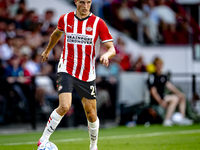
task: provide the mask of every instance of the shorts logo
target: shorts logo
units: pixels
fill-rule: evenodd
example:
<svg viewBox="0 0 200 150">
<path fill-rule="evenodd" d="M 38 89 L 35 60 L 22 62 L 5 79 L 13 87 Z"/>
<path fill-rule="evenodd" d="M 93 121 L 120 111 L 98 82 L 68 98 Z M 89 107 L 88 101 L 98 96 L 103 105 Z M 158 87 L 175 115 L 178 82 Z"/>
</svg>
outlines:
<svg viewBox="0 0 200 150">
<path fill-rule="evenodd" d="M 89 32 L 90 32 L 94 29 L 92 27 L 88 27 L 85 29 Z"/>
<path fill-rule="evenodd" d="M 58 89 L 59 92 L 62 88 L 61 84 Z"/>
</svg>

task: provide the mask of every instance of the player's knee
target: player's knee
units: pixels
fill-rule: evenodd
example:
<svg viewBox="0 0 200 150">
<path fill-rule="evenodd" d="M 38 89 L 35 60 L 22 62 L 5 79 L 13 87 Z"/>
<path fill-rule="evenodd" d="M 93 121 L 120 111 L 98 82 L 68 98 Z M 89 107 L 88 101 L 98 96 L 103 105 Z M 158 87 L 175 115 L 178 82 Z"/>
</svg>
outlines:
<svg viewBox="0 0 200 150">
<path fill-rule="evenodd" d="M 60 106 L 61 110 L 66 113 L 70 108 L 72 106 L 65 104 L 64 104 Z"/>
<path fill-rule="evenodd" d="M 173 99 L 173 103 L 174 103 L 178 104 L 179 100 L 178 96 L 174 96 Z"/>
<path fill-rule="evenodd" d="M 87 119 L 91 122 L 95 122 L 97 117 L 96 113 L 94 112 L 96 111 L 87 111 Z"/>
</svg>

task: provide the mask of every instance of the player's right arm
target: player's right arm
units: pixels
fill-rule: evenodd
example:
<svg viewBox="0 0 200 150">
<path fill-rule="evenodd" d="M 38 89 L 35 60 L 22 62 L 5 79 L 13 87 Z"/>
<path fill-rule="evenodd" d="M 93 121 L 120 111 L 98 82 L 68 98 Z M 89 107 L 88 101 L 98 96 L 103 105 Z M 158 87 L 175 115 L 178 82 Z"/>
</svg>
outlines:
<svg viewBox="0 0 200 150">
<path fill-rule="evenodd" d="M 60 31 L 57 27 L 52 34 L 51 33 L 50 40 L 47 47 L 43 53 L 41 54 L 42 58 L 42 62 L 45 62 L 43 61 L 47 60 L 51 50 L 56 44 L 60 39 L 63 33 L 64 32 Z"/>
</svg>

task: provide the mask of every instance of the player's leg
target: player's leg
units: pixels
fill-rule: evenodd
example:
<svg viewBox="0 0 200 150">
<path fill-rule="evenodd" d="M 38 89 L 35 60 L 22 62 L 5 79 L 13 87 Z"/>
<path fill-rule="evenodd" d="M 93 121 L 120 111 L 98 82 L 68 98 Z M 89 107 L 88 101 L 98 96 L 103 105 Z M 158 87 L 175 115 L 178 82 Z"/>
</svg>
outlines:
<svg viewBox="0 0 200 150">
<path fill-rule="evenodd" d="M 96 85 L 94 81 L 89 82 L 79 81 L 81 80 L 76 80 L 75 88 L 78 94 L 82 101 L 83 107 L 85 111 L 86 116 L 88 121 L 88 129 L 90 137 L 90 150 L 97 150 L 97 144 L 99 128 L 99 120 L 97 116 L 96 103 Z"/>
<path fill-rule="evenodd" d="M 185 117 L 186 105 L 186 99 L 187 98 L 183 97 L 179 99 L 179 105 L 178 103 L 179 110 L 183 117 L 184 118 Z"/>
<path fill-rule="evenodd" d="M 165 100 L 168 104 L 168 107 L 167 107 L 165 119 L 163 123 L 163 125 L 170 126 L 173 124 L 171 120 L 171 118 L 178 104 L 179 99 L 178 98 L 176 95 L 166 95 L 164 98 L 164 102 Z"/>
<path fill-rule="evenodd" d="M 182 118 L 180 122 L 178 123 L 181 125 L 192 125 L 193 124 L 193 120 L 191 120 L 185 117 L 186 105 L 186 99 L 184 95 L 183 97 L 179 99 L 179 105 L 178 103 L 179 110 L 182 115 Z"/>
<path fill-rule="evenodd" d="M 49 140 L 49 139 L 51 135 L 54 131 L 60 122 L 62 118 L 67 112 L 70 108 L 71 107 L 72 95 L 72 91 L 74 87 L 74 78 L 70 75 L 66 73 L 58 73 L 57 76 L 58 91 L 59 97 L 59 104 L 58 108 L 55 109 L 51 114 L 47 123 L 44 131 L 42 136 L 38 142 L 38 146 L 39 145 L 42 143 L 44 143 Z"/>
<path fill-rule="evenodd" d="M 67 112 L 70 108 L 71 107 L 72 95 L 71 93 L 62 93 L 60 94 L 59 95 L 59 104 L 58 108 L 55 109 L 51 114 L 47 123 L 44 131 L 43 134 L 38 143 L 38 146 L 42 143 L 49 141 L 49 139 L 51 135 L 54 131 L 60 122 L 63 117 Z"/>
<path fill-rule="evenodd" d="M 97 150 L 97 144 L 99 128 L 99 120 L 97 116 L 96 103 L 96 99 L 90 99 L 82 98 L 82 102 L 88 122 L 88 128 L 90 139 L 90 150 Z"/>
</svg>

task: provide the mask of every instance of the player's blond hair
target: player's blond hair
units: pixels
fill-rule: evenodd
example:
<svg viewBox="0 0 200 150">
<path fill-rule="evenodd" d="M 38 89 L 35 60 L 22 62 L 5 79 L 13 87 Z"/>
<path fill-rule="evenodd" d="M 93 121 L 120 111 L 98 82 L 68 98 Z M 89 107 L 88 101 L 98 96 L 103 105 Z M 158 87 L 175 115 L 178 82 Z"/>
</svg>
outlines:
<svg viewBox="0 0 200 150">
<path fill-rule="evenodd" d="M 154 64 L 155 66 L 158 62 L 159 63 L 163 64 L 163 60 L 161 58 L 157 57 L 154 59 L 153 65 Z"/>
</svg>

